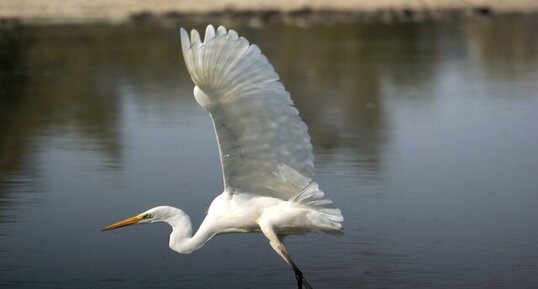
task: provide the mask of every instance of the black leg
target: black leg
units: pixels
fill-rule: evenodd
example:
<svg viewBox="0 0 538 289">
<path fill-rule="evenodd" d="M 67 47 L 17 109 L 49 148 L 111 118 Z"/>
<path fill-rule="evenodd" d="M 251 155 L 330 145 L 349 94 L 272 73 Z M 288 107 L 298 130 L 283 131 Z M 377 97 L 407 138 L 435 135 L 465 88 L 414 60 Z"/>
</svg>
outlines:
<svg viewBox="0 0 538 289">
<path fill-rule="evenodd" d="M 309 289 L 313 289 L 307 281 L 303 276 L 302 272 L 300 271 L 296 265 L 292 263 L 292 267 L 295 273 L 296 279 L 297 279 L 298 289 L 303 289 L 301 288 Z"/>
<path fill-rule="evenodd" d="M 266 220 L 264 222 L 263 220 L 258 223 L 264 235 L 269 239 L 271 247 L 291 266 L 295 274 L 297 281 L 298 289 L 313 289 L 303 276 L 302 272 L 298 268 L 294 263 L 288 254 L 286 249 L 284 245 L 281 241 L 283 237 L 277 235 L 274 229 L 272 224 Z"/>
<path fill-rule="evenodd" d="M 297 281 L 298 289 L 302 289 L 303 279 L 302 273 L 298 268 L 294 266 L 293 269 L 295 273 L 295 276 Z"/>
</svg>

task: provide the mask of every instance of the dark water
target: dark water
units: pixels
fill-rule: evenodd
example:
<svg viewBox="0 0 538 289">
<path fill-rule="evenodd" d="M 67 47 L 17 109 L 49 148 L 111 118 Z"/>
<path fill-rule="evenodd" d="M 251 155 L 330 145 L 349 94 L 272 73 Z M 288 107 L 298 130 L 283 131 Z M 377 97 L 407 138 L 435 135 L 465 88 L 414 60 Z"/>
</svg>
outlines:
<svg viewBox="0 0 538 289">
<path fill-rule="evenodd" d="M 345 234 L 341 236 L 311 235 L 286 238 L 289 250 L 315 288 L 538 288 L 538 19 L 518 18 L 418 24 L 350 24 L 304 28 L 274 26 L 257 29 L 234 27 L 262 49 L 274 65 L 309 126 L 315 149 L 318 182 L 345 214 Z M 257 234 L 217 236 L 198 252 L 184 256 L 167 249 L 169 229 L 166 225 L 141 226 L 105 233 L 99 231 L 105 225 L 162 203 L 186 209 L 197 227 L 213 197 L 222 190 L 217 148 L 209 119 L 192 97 L 192 84 L 181 61 L 178 29 L 148 25 L 95 26 L 1 27 L 0 36 L 0 288 L 296 288 L 293 274 L 271 249 L 263 236 Z"/>
</svg>

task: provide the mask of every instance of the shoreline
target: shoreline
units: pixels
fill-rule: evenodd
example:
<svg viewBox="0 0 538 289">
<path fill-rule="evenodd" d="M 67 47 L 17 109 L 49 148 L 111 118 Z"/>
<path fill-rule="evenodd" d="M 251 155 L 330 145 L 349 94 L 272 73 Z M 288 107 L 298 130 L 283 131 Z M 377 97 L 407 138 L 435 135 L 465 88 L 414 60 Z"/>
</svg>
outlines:
<svg viewBox="0 0 538 289">
<path fill-rule="evenodd" d="M 397 9 L 369 11 L 339 11 L 329 10 L 315 11 L 307 9 L 292 11 L 265 10 L 249 11 L 228 10 L 215 12 L 208 12 L 186 13 L 175 11 L 170 11 L 162 13 L 154 13 L 147 11 L 142 11 L 128 15 L 125 19 L 91 18 L 76 19 L 70 18 L 52 18 L 35 17 L 31 18 L 17 17 L 0 17 L 0 27 L 16 25 L 53 25 L 76 24 L 112 24 L 155 23 L 165 25 L 172 25 L 182 21 L 199 24 L 212 23 L 218 23 L 226 25 L 244 25 L 252 27 L 260 27 L 270 24 L 282 24 L 300 26 L 307 26 L 313 24 L 330 24 L 362 22 L 403 23 L 433 21 L 442 21 L 472 19 L 481 19 L 515 17 L 532 17 L 538 19 L 538 11 L 526 12 L 496 12 L 484 7 L 477 7 L 472 9 L 441 9 L 427 10 Z"/>
<path fill-rule="evenodd" d="M 434 20 L 481 18 L 503 16 L 538 16 L 538 0 L 500 0 L 496 1 L 478 0 L 421 0 L 381 0 L 374 2 L 366 0 L 313 0 L 308 2 L 296 0 L 276 0 L 232 1 L 224 0 L 216 1 L 200 0 L 194 3 L 183 0 L 172 1 L 164 0 L 117 0 L 113 2 L 102 0 L 94 0 L 90 3 L 79 0 L 62 1 L 58 0 L 50 0 L 45 3 L 35 0 L 0 0 L 0 23 L 45 24 L 123 23 L 152 21 L 165 23 L 185 20 L 197 23 L 215 22 L 238 23 L 256 26 L 272 23 L 279 23 L 301 25 L 316 23 L 365 22 L 371 21 L 382 22 L 416 22 Z"/>
<path fill-rule="evenodd" d="M 383 9 L 371 11 L 354 11 L 320 10 L 303 9 L 288 11 L 268 10 L 246 11 L 228 10 L 215 12 L 201 13 L 182 13 L 174 11 L 161 14 L 154 14 L 146 11 L 131 15 L 128 21 L 137 23 L 142 22 L 171 23 L 176 23 L 183 20 L 201 24 L 208 22 L 215 22 L 231 24 L 240 24 L 257 27 L 269 24 L 285 24 L 301 26 L 320 23 L 327 24 L 359 22 L 384 22 L 389 23 L 435 21 L 466 19 L 484 19 L 494 17 L 538 16 L 538 11 L 534 12 L 495 12 L 486 7 L 476 7 L 471 9 L 443 9 L 415 10 L 407 8 L 403 9 Z"/>
</svg>

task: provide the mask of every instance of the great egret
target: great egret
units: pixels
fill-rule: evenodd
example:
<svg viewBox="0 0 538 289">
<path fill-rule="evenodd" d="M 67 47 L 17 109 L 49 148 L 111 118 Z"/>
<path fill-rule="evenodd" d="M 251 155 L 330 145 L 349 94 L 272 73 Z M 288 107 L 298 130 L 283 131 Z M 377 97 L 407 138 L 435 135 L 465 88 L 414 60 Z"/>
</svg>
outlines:
<svg viewBox="0 0 538 289">
<path fill-rule="evenodd" d="M 134 224 L 165 222 L 172 227 L 169 243 L 170 248 L 178 253 L 188 254 L 200 248 L 215 235 L 223 233 L 248 232 L 262 232 L 268 239 L 271 246 L 294 270 L 299 289 L 311 287 L 288 253 L 282 241 L 283 237 L 290 234 L 302 234 L 315 231 L 337 233 L 341 231 L 343 218 L 340 212 L 324 194 L 313 179 L 314 171 L 312 147 L 305 123 L 301 120 L 288 93 L 280 82 L 273 68 L 257 46 L 238 36 L 237 32 L 221 26 L 216 29 L 210 24 L 206 29 L 203 43 L 197 30 L 192 30 L 190 38 L 185 30 L 181 28 L 182 51 L 187 68 L 195 85 L 194 92 L 195 99 L 210 114 L 217 137 L 224 180 L 224 191 L 213 200 L 204 219 L 197 232 L 193 236 L 190 217 L 180 209 L 167 206 L 155 207 L 135 216 L 113 224 L 102 230 L 111 230 Z"/>
</svg>

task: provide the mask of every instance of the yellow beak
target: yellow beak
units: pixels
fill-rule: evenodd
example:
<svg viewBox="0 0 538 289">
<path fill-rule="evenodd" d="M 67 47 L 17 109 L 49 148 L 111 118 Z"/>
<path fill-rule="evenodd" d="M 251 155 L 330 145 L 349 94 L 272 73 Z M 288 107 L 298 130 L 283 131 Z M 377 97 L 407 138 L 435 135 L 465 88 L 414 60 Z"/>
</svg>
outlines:
<svg viewBox="0 0 538 289">
<path fill-rule="evenodd" d="M 143 218 L 139 215 L 136 216 L 132 217 L 126 219 L 110 225 L 103 229 L 101 230 L 104 231 L 113 230 L 119 228 L 136 224 Z"/>
</svg>

